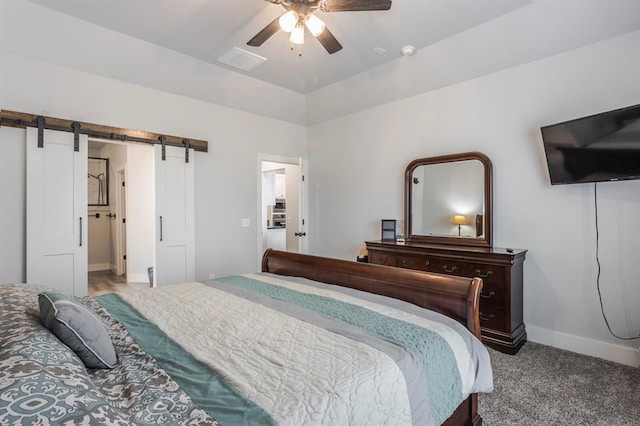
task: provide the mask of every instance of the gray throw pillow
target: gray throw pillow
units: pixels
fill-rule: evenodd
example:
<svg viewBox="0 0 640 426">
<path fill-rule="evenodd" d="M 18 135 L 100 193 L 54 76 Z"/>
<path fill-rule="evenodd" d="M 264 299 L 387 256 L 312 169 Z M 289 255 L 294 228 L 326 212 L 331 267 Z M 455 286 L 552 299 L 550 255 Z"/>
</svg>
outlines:
<svg viewBox="0 0 640 426">
<path fill-rule="evenodd" d="M 73 350 L 88 368 L 113 368 L 117 362 L 117 356 L 111 340 L 106 330 L 101 322 L 84 306 L 67 296 L 56 292 L 42 292 L 38 296 L 41 320 L 42 324 L 51 331 L 66 345 Z"/>
</svg>

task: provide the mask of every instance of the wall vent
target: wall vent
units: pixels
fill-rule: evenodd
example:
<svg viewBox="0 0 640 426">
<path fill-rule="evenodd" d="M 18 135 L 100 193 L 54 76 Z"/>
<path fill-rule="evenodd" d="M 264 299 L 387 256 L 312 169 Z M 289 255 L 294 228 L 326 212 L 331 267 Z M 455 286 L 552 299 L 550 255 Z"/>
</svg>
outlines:
<svg viewBox="0 0 640 426">
<path fill-rule="evenodd" d="M 236 47 L 234 47 L 219 57 L 218 61 L 230 66 L 246 71 L 250 71 L 267 61 L 267 58 L 261 56 Z"/>
</svg>

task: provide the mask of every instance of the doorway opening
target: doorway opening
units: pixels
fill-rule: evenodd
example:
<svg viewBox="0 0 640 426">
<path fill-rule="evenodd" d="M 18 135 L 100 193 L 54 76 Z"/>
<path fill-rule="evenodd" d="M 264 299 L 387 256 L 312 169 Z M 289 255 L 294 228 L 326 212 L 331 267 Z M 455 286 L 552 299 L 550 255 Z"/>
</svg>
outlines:
<svg viewBox="0 0 640 426">
<path fill-rule="evenodd" d="M 264 155 L 259 157 L 258 165 L 259 185 L 259 201 L 258 199 L 260 224 L 258 231 L 259 262 L 266 248 L 271 248 L 284 251 L 307 253 L 306 232 L 307 225 L 306 220 L 305 184 L 304 171 L 305 165 L 302 159 L 268 157 Z"/>
<path fill-rule="evenodd" d="M 127 201 L 130 195 L 135 209 L 136 204 L 136 193 L 127 194 L 129 186 L 127 173 L 128 165 L 134 160 L 137 169 L 153 171 L 153 162 L 152 149 L 148 148 L 148 156 L 143 156 L 130 151 L 130 144 L 125 144 L 95 140 L 88 140 L 88 204 L 87 208 L 88 220 L 87 226 L 88 238 L 87 258 L 88 262 L 88 285 L 87 294 L 96 295 L 116 291 L 126 291 L 132 288 L 150 286 L 144 273 L 137 274 L 130 268 L 128 254 L 127 227 L 129 223 L 127 215 Z M 97 166 L 95 158 L 99 158 L 107 170 L 94 170 Z M 135 181 L 142 178 L 134 176 L 134 190 L 138 186 Z M 150 249 L 146 259 L 152 258 L 153 254 Z M 92 203 L 97 193 L 99 202 Z M 132 234 L 139 234 L 139 229 Z M 153 220 L 152 216 L 145 220 Z M 134 255 L 134 261 L 139 256 Z M 102 187 L 96 186 L 102 183 Z"/>
</svg>

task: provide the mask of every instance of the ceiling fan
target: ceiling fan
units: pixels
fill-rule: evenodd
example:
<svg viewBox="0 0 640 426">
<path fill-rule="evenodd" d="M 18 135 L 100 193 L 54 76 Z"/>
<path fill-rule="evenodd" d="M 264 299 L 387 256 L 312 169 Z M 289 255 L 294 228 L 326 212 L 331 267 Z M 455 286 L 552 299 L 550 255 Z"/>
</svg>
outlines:
<svg viewBox="0 0 640 426">
<path fill-rule="evenodd" d="M 264 0 L 276 4 L 281 4 L 288 12 L 275 19 L 248 41 L 247 45 L 256 47 L 260 46 L 280 29 L 290 34 L 290 40 L 293 50 L 293 44 L 304 45 L 304 27 L 306 26 L 310 33 L 321 43 L 328 53 L 332 54 L 342 49 L 341 45 L 325 25 L 326 24 L 313 13 L 318 10 L 325 12 L 360 11 L 389 10 L 391 6 L 392 0 Z"/>
</svg>

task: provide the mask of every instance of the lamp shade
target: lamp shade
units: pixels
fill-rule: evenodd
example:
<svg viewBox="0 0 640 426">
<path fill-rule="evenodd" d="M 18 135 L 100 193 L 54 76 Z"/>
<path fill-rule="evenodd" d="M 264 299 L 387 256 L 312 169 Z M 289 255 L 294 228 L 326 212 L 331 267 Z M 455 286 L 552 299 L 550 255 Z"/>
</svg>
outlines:
<svg viewBox="0 0 640 426">
<path fill-rule="evenodd" d="M 467 224 L 466 217 L 463 215 L 455 215 L 452 220 L 452 224 L 457 225 L 463 225 Z"/>
<path fill-rule="evenodd" d="M 290 39 L 291 44 L 296 44 L 300 45 L 304 44 L 304 27 L 303 25 L 300 21 L 291 32 Z"/>
<path fill-rule="evenodd" d="M 314 15 L 310 13 L 307 17 L 305 21 L 306 26 L 314 37 L 318 37 L 325 29 L 325 23 L 320 19 Z"/>
<path fill-rule="evenodd" d="M 279 24 L 282 30 L 289 33 L 295 28 L 298 21 L 298 15 L 295 11 L 291 10 L 283 15 L 279 19 Z"/>
</svg>

